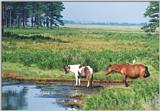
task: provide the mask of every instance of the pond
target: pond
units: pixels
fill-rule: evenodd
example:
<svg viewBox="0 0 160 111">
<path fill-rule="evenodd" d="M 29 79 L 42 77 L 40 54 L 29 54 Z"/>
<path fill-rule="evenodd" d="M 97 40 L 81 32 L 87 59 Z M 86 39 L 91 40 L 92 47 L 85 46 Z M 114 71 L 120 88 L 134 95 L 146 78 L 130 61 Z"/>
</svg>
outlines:
<svg viewBox="0 0 160 111">
<path fill-rule="evenodd" d="M 63 83 L 43 84 L 33 84 L 27 83 L 23 81 L 17 81 L 14 80 L 10 81 L 3 81 L 2 84 L 2 109 L 5 110 L 23 110 L 21 109 L 28 110 L 39 110 L 37 109 L 44 110 L 68 110 L 79 109 L 79 107 L 75 106 L 67 106 L 63 104 L 66 102 L 75 100 L 78 98 L 69 98 L 68 95 L 73 94 L 89 94 L 98 93 L 102 87 L 108 85 L 106 84 L 97 84 L 92 88 L 86 88 L 86 86 L 82 86 L 78 87 L 74 86 L 74 83 Z"/>
</svg>

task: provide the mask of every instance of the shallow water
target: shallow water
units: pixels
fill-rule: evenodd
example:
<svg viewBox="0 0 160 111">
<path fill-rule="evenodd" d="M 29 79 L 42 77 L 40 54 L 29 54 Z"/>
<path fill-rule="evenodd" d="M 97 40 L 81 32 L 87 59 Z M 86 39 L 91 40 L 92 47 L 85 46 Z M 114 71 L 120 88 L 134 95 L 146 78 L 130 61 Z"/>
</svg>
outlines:
<svg viewBox="0 0 160 111">
<path fill-rule="evenodd" d="M 98 84 L 96 85 L 92 88 L 86 88 L 86 86 L 76 87 L 73 84 L 69 83 L 62 83 L 44 84 L 30 84 L 22 82 L 16 81 L 3 81 L 2 84 L 2 109 L 5 110 L 19 110 L 23 109 L 34 110 L 34 109 L 39 110 L 37 109 L 44 110 L 68 110 L 79 109 L 78 107 L 74 106 L 65 106 L 64 103 L 68 101 L 72 101 L 74 100 L 73 98 L 69 98 L 67 95 L 78 93 L 79 94 L 87 94 L 98 93 L 100 90 L 104 85 L 105 84 L 100 85 Z"/>
</svg>

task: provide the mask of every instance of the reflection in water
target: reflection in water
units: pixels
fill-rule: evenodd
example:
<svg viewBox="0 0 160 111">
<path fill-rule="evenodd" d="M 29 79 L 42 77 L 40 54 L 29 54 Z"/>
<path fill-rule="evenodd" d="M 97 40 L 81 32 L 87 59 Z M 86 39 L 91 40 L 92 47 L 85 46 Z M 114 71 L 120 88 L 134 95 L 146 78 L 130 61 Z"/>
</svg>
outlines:
<svg viewBox="0 0 160 111">
<path fill-rule="evenodd" d="M 2 88 L 2 108 L 5 110 L 9 110 L 22 109 L 26 109 L 27 105 L 26 99 L 25 96 L 27 92 L 27 88 L 25 87 L 11 86 L 7 86 L 9 87 L 5 87 L 7 88 L 3 90 Z"/>
<path fill-rule="evenodd" d="M 59 110 L 68 110 L 68 108 L 74 109 L 78 107 L 74 106 L 65 106 L 64 103 L 73 100 L 71 101 L 75 100 L 68 97 L 66 96 L 70 94 L 81 93 L 85 94 L 96 93 L 101 89 L 99 88 L 93 88 L 89 89 L 85 87 L 76 87 L 71 84 L 65 84 L 67 83 L 61 84 L 53 84 L 47 85 L 39 84 L 35 85 L 35 84 L 30 85 L 21 83 L 17 83 L 13 85 L 11 81 L 7 82 L 9 83 L 3 82 L 2 91 L 2 109 L 5 110 L 29 109 L 32 110 L 36 109 L 36 110 L 40 109 L 41 110 L 52 110 L 50 109 Z"/>
</svg>

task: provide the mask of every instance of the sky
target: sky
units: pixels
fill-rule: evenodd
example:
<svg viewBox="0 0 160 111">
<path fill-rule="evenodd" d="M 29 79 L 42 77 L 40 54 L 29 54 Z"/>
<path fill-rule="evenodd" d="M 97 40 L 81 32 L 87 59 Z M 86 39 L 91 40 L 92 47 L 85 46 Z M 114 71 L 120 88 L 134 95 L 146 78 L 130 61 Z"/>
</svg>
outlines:
<svg viewBox="0 0 160 111">
<path fill-rule="evenodd" d="M 70 20 L 84 22 L 116 22 L 121 23 L 125 22 L 132 23 L 138 23 L 147 22 L 147 18 L 145 18 L 143 14 L 144 14 L 145 10 L 149 4 L 148 2 L 63 2 L 65 8 L 63 12 L 62 11 L 63 19 L 66 20 Z"/>
</svg>

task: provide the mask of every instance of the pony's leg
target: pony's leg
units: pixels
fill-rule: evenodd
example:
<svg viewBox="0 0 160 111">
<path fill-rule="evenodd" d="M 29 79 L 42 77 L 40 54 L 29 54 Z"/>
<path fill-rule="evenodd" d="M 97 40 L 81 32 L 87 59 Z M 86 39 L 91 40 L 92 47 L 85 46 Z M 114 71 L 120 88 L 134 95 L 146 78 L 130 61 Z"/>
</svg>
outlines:
<svg viewBox="0 0 160 111">
<path fill-rule="evenodd" d="M 76 84 L 75 84 L 77 87 L 78 83 L 78 76 L 75 76 L 76 80 Z"/>
<path fill-rule="evenodd" d="M 128 87 L 129 86 L 127 82 L 127 77 L 125 75 L 125 86 Z"/>
<path fill-rule="evenodd" d="M 127 77 L 125 75 L 121 75 L 123 76 L 123 80 L 125 84 L 126 88 L 127 87 L 129 86 L 127 82 Z"/>
<path fill-rule="evenodd" d="M 89 82 L 90 80 L 90 87 L 92 87 L 93 79 L 93 75 L 91 75 L 90 78 Z"/>
<path fill-rule="evenodd" d="M 90 85 L 90 75 L 87 75 L 86 80 L 88 81 L 87 86 L 88 88 Z"/>
<path fill-rule="evenodd" d="M 79 83 L 79 87 L 81 85 L 80 80 L 80 78 L 78 78 Z"/>
<path fill-rule="evenodd" d="M 87 87 L 89 87 L 90 83 L 89 79 L 88 82 Z"/>
</svg>

